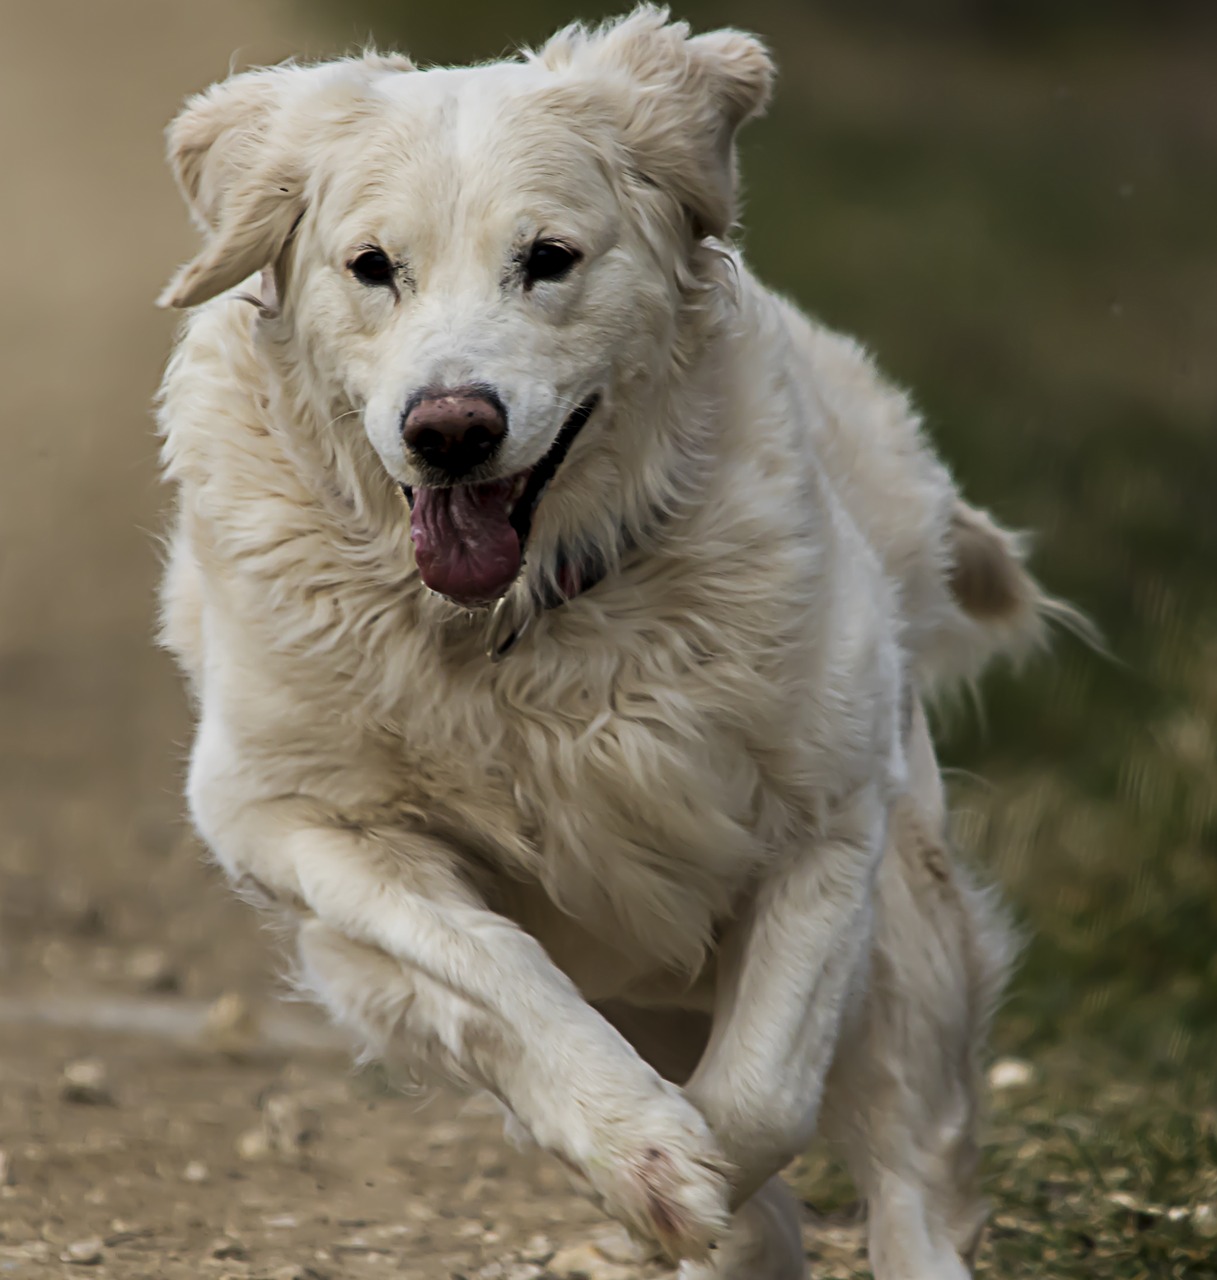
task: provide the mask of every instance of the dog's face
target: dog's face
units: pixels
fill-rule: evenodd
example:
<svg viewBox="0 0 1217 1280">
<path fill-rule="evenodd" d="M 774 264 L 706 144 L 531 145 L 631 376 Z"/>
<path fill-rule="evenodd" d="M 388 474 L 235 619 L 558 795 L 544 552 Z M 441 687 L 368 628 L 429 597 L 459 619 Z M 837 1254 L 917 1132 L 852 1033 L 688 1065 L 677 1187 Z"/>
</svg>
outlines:
<svg viewBox="0 0 1217 1280">
<path fill-rule="evenodd" d="M 528 61 L 464 70 L 414 71 L 403 60 L 375 58 L 237 76 L 189 105 L 171 131 L 171 153 L 180 181 L 209 241 L 166 292 L 172 305 L 194 305 L 260 269 L 276 281 L 273 303 L 299 363 L 333 409 L 354 408 L 384 468 L 410 496 L 416 560 L 428 586 L 465 605 L 502 596 L 516 578 L 541 496 L 562 465 L 576 467 L 588 440 L 565 459 L 586 426 L 593 439 L 617 390 L 663 366 L 692 252 L 702 237 L 725 235 L 733 215 L 733 132 L 766 99 L 771 65 L 757 42 L 732 32 L 693 39 L 649 9 L 597 34 L 568 30 Z"/>
<path fill-rule="evenodd" d="M 613 137 L 585 118 L 583 132 L 572 125 L 578 105 L 547 83 L 553 77 L 533 66 L 398 75 L 382 85 L 380 115 L 362 129 L 354 156 L 344 156 L 330 191 L 298 234 L 292 282 L 298 327 L 315 365 L 326 369 L 361 413 L 364 428 L 385 469 L 410 495 L 416 559 L 427 585 L 460 603 L 480 603 L 501 595 L 516 577 L 541 493 L 620 370 L 650 359 L 638 335 L 654 332 L 674 305 L 662 265 L 642 241 L 612 159 Z M 359 171 L 375 179 L 350 181 Z"/>
</svg>

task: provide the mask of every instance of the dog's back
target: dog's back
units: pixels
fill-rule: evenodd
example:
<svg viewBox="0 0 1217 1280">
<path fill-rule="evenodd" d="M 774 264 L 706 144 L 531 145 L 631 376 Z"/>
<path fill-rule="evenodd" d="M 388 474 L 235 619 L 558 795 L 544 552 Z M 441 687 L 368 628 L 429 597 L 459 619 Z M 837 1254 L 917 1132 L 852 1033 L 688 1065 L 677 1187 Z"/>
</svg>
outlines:
<svg viewBox="0 0 1217 1280">
<path fill-rule="evenodd" d="M 908 396 L 883 378 L 864 349 L 854 340 L 810 321 L 791 305 L 781 302 L 779 314 L 800 365 L 806 369 L 804 393 L 818 399 L 820 411 L 808 417 L 821 431 L 814 445 L 844 506 L 879 555 L 901 594 L 905 646 L 917 685 L 928 693 L 974 678 L 993 657 L 1019 657 L 1042 640 L 1045 620 L 1059 608 L 1026 571 L 1021 540 L 963 499 L 950 473 L 930 445 Z"/>
</svg>

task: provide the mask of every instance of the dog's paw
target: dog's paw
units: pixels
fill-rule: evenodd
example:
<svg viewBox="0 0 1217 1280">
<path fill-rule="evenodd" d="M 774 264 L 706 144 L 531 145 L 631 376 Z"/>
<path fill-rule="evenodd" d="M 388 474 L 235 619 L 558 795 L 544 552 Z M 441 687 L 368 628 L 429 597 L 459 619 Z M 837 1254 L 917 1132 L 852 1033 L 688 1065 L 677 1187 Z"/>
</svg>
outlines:
<svg viewBox="0 0 1217 1280">
<path fill-rule="evenodd" d="M 676 1264 L 684 1259 L 704 1259 L 727 1228 L 729 1219 L 727 1166 L 713 1137 L 699 1112 L 678 1094 L 660 1096 L 629 1119 L 618 1121 L 609 1132 L 600 1134 L 594 1152 L 582 1170 L 606 1211 Z"/>
</svg>

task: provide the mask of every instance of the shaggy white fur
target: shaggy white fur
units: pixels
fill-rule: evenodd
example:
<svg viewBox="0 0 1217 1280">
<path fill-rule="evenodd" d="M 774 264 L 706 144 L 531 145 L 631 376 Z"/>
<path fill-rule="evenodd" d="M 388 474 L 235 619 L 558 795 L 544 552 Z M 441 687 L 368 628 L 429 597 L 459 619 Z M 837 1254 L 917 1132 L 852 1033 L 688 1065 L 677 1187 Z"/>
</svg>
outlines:
<svg viewBox="0 0 1217 1280">
<path fill-rule="evenodd" d="M 773 67 L 759 42 L 734 30 L 696 36 L 647 7 L 604 29 L 570 28 L 518 62 L 421 72 L 396 56 L 264 69 L 234 76 L 189 103 L 170 131 L 170 157 L 205 244 L 165 291 L 168 305 L 193 307 L 163 386 L 164 458 L 179 497 L 164 588 L 164 638 L 187 672 L 200 712 L 187 792 L 196 825 L 237 887 L 297 919 L 301 980 L 371 1050 L 497 1095 L 522 1127 L 581 1176 L 606 1208 L 697 1276 L 783 1280 L 803 1274 L 795 1208 L 774 1177 L 819 1127 L 844 1145 L 870 1207 L 871 1252 L 877 1276 L 941 1280 L 964 1275 L 983 1217 L 975 1186 L 976 1057 L 1008 957 L 1001 921 L 946 853 L 942 790 L 919 698 L 1038 638 L 1045 602 L 1010 536 L 963 502 L 908 405 L 853 342 L 818 327 L 757 283 L 726 241 L 735 213 L 734 132 L 767 103 Z M 530 476 L 543 474 L 576 406 L 596 406 L 519 535 L 525 559 L 494 614 L 453 605 L 420 582 L 403 485 L 421 505 L 452 512 L 446 551 L 476 559 Z M 403 416 L 420 395 L 470 386 L 501 405 L 508 432 L 489 461 L 446 487 L 403 437 Z M 486 657 L 487 637 L 507 617 L 520 640 L 500 663 Z M 573 564 L 593 586 L 556 608 Z"/>
</svg>

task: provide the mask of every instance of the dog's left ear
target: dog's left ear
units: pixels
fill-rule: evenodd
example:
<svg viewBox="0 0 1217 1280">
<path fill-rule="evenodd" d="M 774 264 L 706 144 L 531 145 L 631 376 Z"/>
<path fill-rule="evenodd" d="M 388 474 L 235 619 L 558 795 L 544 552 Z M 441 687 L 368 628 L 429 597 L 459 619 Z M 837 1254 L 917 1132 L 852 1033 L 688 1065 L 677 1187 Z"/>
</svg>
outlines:
<svg viewBox="0 0 1217 1280">
<path fill-rule="evenodd" d="M 693 37 L 686 23 L 668 21 L 668 11 L 646 5 L 619 21 L 591 31 L 577 25 L 556 34 L 540 53 L 540 60 L 556 70 L 567 67 L 608 82 L 614 98 L 618 98 L 620 127 L 639 172 L 649 181 L 675 195 L 691 215 L 695 236 L 727 236 L 735 218 L 737 182 L 734 142 L 740 125 L 765 111 L 776 75 L 773 62 L 759 39 L 729 28 Z"/>
</svg>

